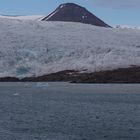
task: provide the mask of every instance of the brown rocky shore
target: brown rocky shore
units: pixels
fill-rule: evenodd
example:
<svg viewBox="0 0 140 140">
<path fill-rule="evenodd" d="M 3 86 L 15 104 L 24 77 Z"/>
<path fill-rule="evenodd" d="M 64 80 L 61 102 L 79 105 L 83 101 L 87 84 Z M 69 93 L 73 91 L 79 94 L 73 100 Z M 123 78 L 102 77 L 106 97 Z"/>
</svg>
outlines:
<svg viewBox="0 0 140 140">
<path fill-rule="evenodd" d="M 26 77 L 21 79 L 14 77 L 6 77 L 0 78 L 0 82 L 48 82 L 53 81 L 51 82 L 59 81 L 63 81 L 75 83 L 140 83 L 140 67 L 131 67 L 129 68 L 122 68 L 114 70 L 103 71 L 91 73 L 80 73 L 79 71 L 69 70 L 59 72 L 50 74 L 37 77 Z"/>
</svg>

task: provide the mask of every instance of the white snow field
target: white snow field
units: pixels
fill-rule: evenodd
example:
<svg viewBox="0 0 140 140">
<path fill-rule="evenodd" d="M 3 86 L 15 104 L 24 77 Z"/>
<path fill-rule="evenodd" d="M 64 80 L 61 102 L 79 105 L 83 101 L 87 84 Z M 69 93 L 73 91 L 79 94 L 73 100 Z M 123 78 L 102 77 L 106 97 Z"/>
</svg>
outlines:
<svg viewBox="0 0 140 140">
<path fill-rule="evenodd" d="M 15 16 L 5 15 L 0 15 L 0 18 L 11 19 L 24 20 L 37 20 L 37 21 L 42 19 L 46 16 L 42 15 L 31 15 L 29 16 L 27 15 L 23 16 L 25 15 L 21 16 L 20 15 L 18 16 L 19 15 Z"/>
<path fill-rule="evenodd" d="M 136 65 L 140 66 L 140 30 L 136 29 L 124 29 L 106 28 L 83 24 L 79 23 L 57 22 L 50 22 L 34 20 L 23 20 L 22 18 L 14 19 L 0 17 L 0 77 L 9 76 L 23 77 L 28 76 L 36 76 L 60 71 L 65 70 L 77 70 L 91 72 L 97 71 L 114 69 L 121 68 L 125 68 L 131 66 Z"/>
</svg>

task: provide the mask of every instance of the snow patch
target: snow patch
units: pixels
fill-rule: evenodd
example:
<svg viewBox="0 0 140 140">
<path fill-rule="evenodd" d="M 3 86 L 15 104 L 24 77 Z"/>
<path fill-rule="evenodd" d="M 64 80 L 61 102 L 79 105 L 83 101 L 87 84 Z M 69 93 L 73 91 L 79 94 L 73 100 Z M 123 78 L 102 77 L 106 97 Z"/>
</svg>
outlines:
<svg viewBox="0 0 140 140">
<path fill-rule="evenodd" d="M 48 16 L 45 20 L 47 20 L 57 13 L 59 10 L 57 10 L 55 11 Z"/>
</svg>

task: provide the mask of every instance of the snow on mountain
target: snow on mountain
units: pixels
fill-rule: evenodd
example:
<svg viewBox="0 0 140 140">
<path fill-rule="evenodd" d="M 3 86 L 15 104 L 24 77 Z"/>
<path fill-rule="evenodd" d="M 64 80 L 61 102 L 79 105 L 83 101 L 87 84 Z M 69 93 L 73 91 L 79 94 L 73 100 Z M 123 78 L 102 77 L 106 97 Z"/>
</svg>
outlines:
<svg viewBox="0 0 140 140">
<path fill-rule="evenodd" d="M 105 28 L 97 27 L 92 25 L 88 25 L 79 23 L 57 22 L 53 22 L 25 20 L 21 20 L 0 18 L 0 77 L 9 76 L 16 76 L 21 77 L 35 75 L 40 75 L 47 74 L 64 70 L 79 70 L 81 71 L 86 70 L 89 72 L 112 69 L 128 67 L 132 65 L 140 65 L 140 30 L 134 29 L 125 29 Z"/>
<path fill-rule="evenodd" d="M 0 18 L 12 19 L 25 20 L 41 20 L 46 16 L 42 15 L 33 15 L 27 16 L 29 15 L 25 16 L 27 15 L 23 16 L 18 16 L 4 15 L 0 15 Z"/>
</svg>

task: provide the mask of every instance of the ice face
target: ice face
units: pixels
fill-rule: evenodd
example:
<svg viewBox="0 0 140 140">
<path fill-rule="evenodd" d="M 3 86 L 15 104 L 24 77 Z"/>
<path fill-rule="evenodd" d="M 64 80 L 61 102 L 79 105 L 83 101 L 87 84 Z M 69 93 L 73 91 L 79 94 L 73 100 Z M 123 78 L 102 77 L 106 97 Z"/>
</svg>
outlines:
<svg viewBox="0 0 140 140">
<path fill-rule="evenodd" d="M 15 19 L 10 19 L 0 18 L 0 57 L 0 77 L 7 76 L 16 76 L 21 77 L 35 75 L 40 75 L 47 74 L 64 70 L 79 70 L 81 71 L 85 69 L 89 72 L 127 67 L 134 65 L 140 65 L 140 30 L 136 29 L 120 29 L 122 28 L 114 29 L 116 28 L 109 29 L 88 25 L 78 23 L 52 22 L 44 22 L 40 21 Z"/>
</svg>

